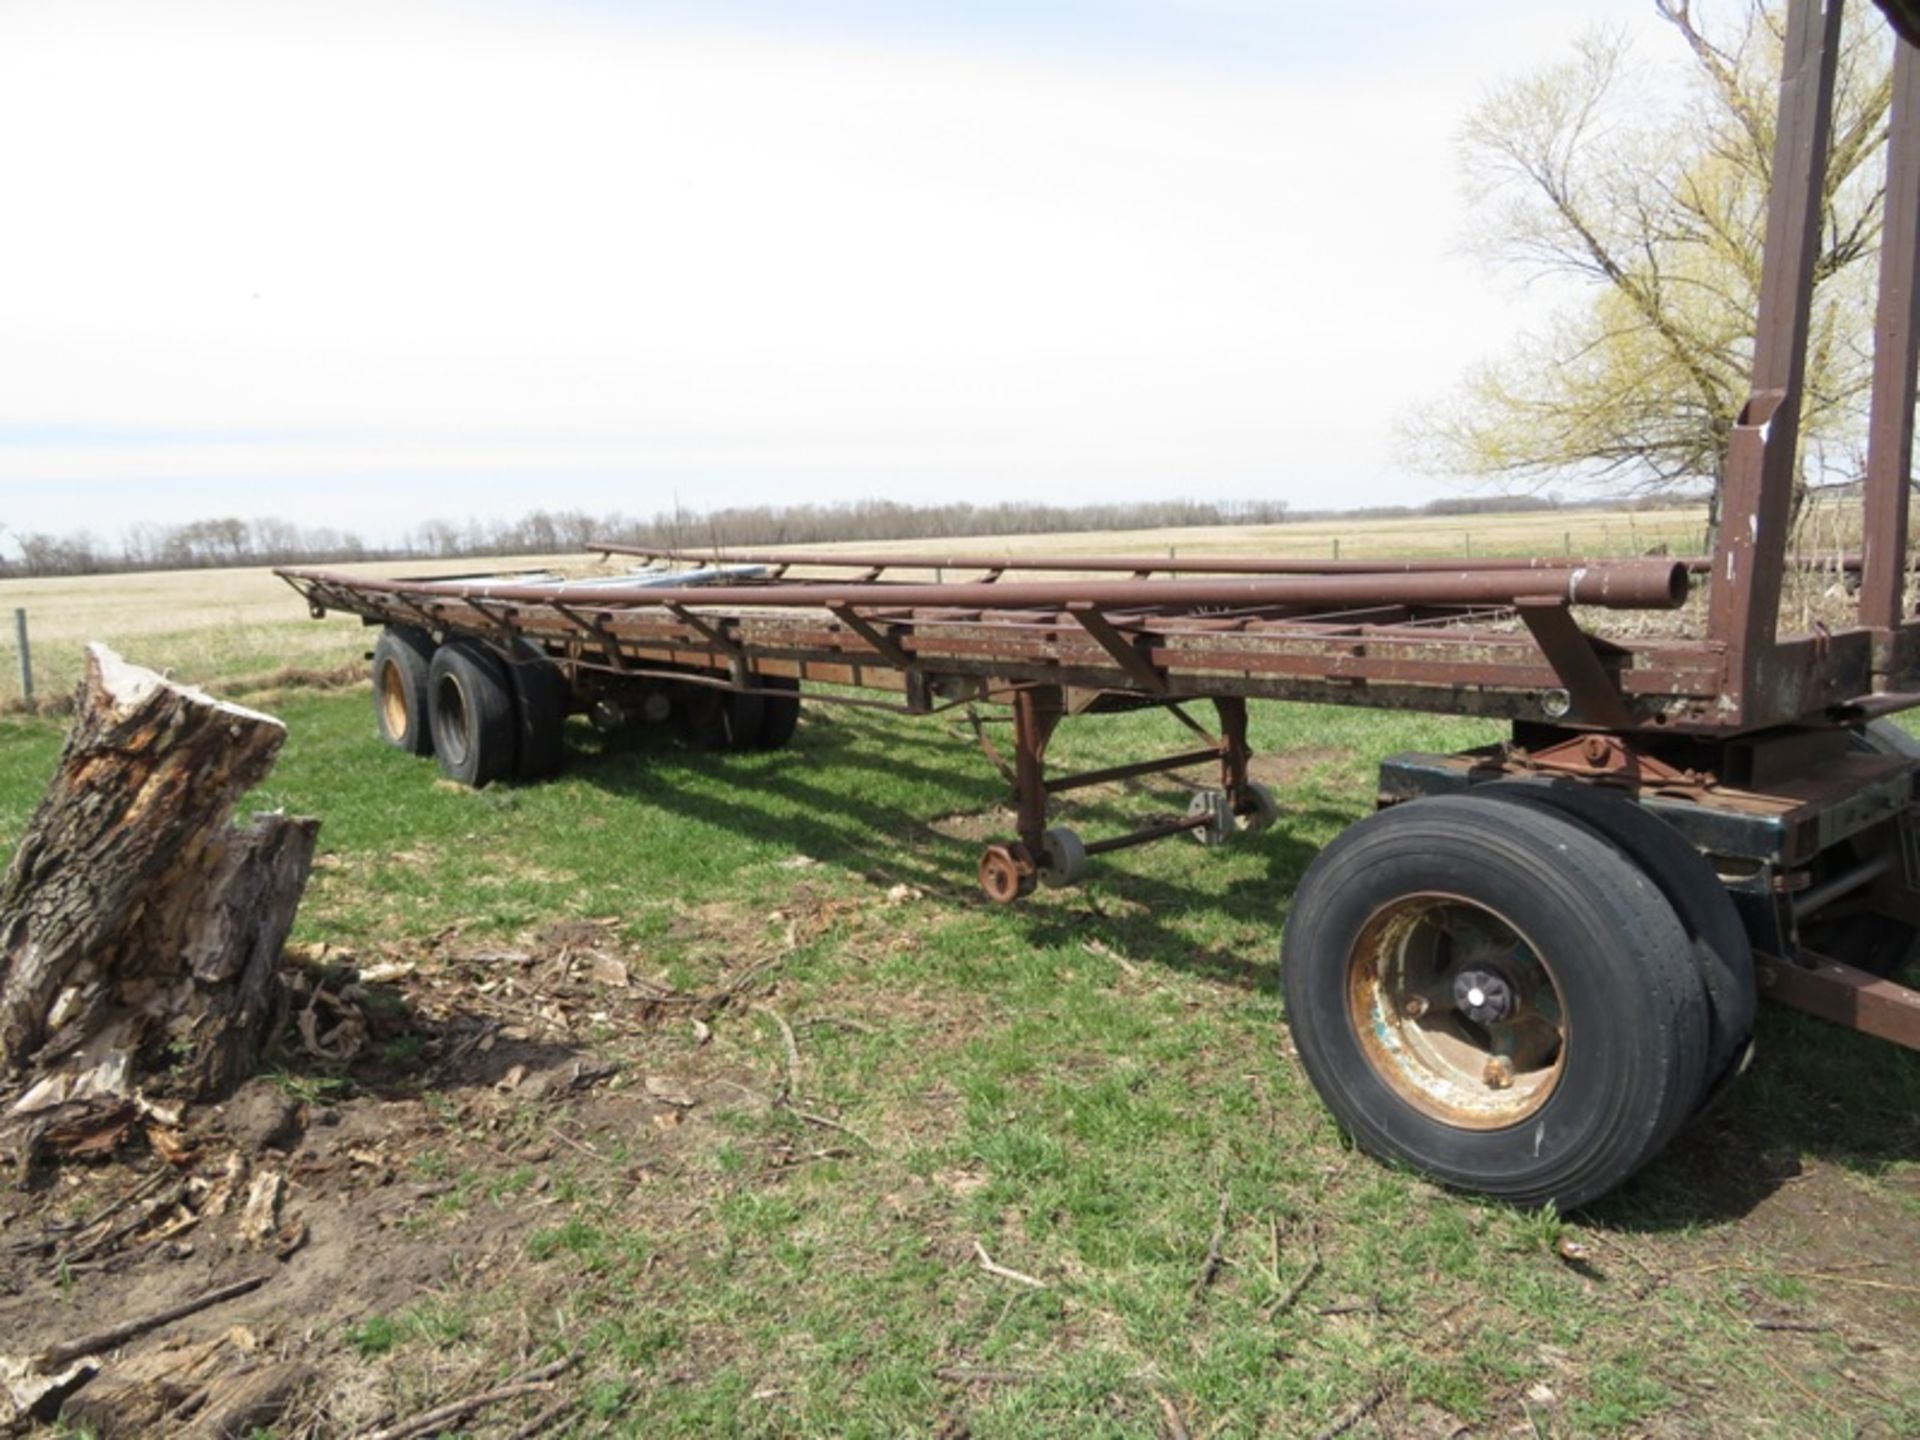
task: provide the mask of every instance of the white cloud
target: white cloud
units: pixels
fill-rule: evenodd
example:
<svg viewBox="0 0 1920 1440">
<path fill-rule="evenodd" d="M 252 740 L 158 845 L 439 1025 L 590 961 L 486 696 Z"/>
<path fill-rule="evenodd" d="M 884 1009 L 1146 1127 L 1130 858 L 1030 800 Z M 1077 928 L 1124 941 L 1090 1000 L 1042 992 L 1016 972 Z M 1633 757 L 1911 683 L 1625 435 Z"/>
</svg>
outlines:
<svg viewBox="0 0 1920 1440">
<path fill-rule="evenodd" d="M 36 432 L 0 448 L 0 517 L 15 525 L 90 524 L 88 485 L 151 480 L 127 518 L 324 508 L 331 480 L 386 476 L 395 521 L 464 510 L 463 474 L 543 476 L 536 501 L 647 510 L 720 475 L 737 500 L 1047 491 L 1057 499 L 1222 491 L 1322 504 L 1401 498 L 1431 483 L 1387 480 L 1391 419 L 1511 330 L 1513 299 L 1449 252 L 1460 225 L 1449 136 L 1463 107 L 1512 54 L 1323 81 L 1223 79 L 1144 66 L 1079 70 L 1015 58 L 689 32 L 428 5 L 81 7 L 11 7 L 0 21 L 0 336 L 0 433 Z M 74 433 L 122 430 L 138 443 L 75 443 Z M 1541 56 L 1562 22 L 1528 31 Z"/>
</svg>

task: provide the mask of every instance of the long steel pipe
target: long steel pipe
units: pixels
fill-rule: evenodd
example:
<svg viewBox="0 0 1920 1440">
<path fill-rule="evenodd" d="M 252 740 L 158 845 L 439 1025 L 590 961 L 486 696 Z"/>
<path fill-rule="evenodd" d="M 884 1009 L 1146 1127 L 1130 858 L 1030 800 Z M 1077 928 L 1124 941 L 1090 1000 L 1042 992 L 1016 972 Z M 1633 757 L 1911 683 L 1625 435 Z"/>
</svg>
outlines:
<svg viewBox="0 0 1920 1440">
<path fill-rule="evenodd" d="M 801 581 L 745 586 L 590 586 L 384 581 L 314 570 L 284 569 L 275 572 L 290 580 L 414 596 L 532 605 L 571 604 L 593 609 L 686 606 L 717 607 L 851 607 L 868 606 L 988 609 L 1053 609 L 1119 607 L 1287 606 L 1337 607 L 1373 604 L 1424 606 L 1514 603 L 1522 599 L 1552 599 L 1612 609 L 1671 609 L 1684 602 L 1689 588 L 1688 568 L 1679 561 L 1640 561 L 1530 571 L 1459 569 L 1444 572 L 1235 579 L 928 583 L 828 582 Z"/>
<path fill-rule="evenodd" d="M 1303 557 L 1217 556 L 1179 557 L 1034 553 L 999 555 L 934 552 L 916 553 L 795 551 L 724 548 L 708 550 L 673 549 L 593 540 L 585 548 L 591 552 L 679 562 L 880 569 L 895 568 L 1007 571 L 1076 571 L 1084 573 L 1154 573 L 1176 571 L 1189 574 L 1304 575 L 1420 574 L 1477 571 L 1559 570 L 1624 563 L 1616 560 L 1506 556 L 1475 558 L 1463 564 L 1461 558 L 1318 559 Z M 1709 563 L 1706 557 L 1679 557 L 1676 562 L 1699 574 Z"/>
</svg>

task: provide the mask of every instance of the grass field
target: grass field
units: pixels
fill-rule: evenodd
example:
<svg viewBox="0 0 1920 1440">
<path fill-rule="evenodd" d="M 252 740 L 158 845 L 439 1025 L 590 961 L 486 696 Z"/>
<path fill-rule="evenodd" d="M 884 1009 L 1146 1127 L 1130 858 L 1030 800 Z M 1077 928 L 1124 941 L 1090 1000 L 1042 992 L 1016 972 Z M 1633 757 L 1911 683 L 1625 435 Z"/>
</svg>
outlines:
<svg viewBox="0 0 1920 1440">
<path fill-rule="evenodd" d="M 729 758 L 577 728 L 570 771 L 553 784 L 467 793 L 373 740 L 365 687 L 331 693 L 284 687 L 267 697 L 291 732 L 281 762 L 254 801 L 322 817 L 322 853 L 295 936 L 304 962 L 338 989 L 358 975 L 370 1039 L 350 1061 L 287 1050 L 274 1081 L 309 1107 L 292 1193 L 314 1236 L 239 1319 L 322 1369 L 311 1433 L 338 1434 L 489 1384 L 538 1357 L 580 1351 L 579 1406 L 550 1433 L 579 1435 L 1850 1436 L 1919 1434 L 1920 1058 L 1782 1012 L 1763 1015 L 1759 1068 L 1628 1188 L 1576 1217 L 1527 1214 L 1451 1194 L 1355 1153 L 1325 1115 L 1289 1052 L 1276 984 L 1278 939 L 1294 884 L 1316 848 L 1371 807 L 1374 769 L 1387 752 L 1477 744 L 1496 732 L 1479 722 L 1276 704 L 1253 707 L 1257 766 L 1286 812 L 1277 828 L 1218 852 L 1172 843 L 1107 857 L 1086 886 L 998 909 L 972 883 L 980 843 L 1011 830 L 1003 788 L 959 723 L 810 708 L 790 750 Z M 0 716 L 0 854 L 17 840 L 58 752 L 57 719 Z M 1065 765 L 1109 764 L 1180 744 L 1165 718 L 1130 715 L 1066 726 L 1058 746 Z M 1163 778 L 1067 795 L 1063 820 L 1090 835 L 1185 807 L 1186 792 Z M 0 1300 L 0 1327 L 67 1333 L 99 1294 L 45 1277 Z M 167 641 L 237 688 L 286 658 L 181 632 Z M 492 1412 L 465 1433 L 507 1435 L 532 1411 Z M 236 599 L 215 626 L 278 623 Z M 659 988 L 732 997 L 689 1014 Z M 354 654 L 359 628 L 312 625 Z"/>
</svg>

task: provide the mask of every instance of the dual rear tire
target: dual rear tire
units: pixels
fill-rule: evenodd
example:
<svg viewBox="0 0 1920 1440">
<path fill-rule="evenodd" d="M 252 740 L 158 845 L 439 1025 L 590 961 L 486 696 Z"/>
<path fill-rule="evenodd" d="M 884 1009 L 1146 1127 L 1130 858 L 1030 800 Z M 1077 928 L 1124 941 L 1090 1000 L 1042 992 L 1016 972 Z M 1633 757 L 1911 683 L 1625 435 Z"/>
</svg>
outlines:
<svg viewBox="0 0 1920 1440">
<path fill-rule="evenodd" d="M 375 645 L 372 667 L 376 727 L 385 742 L 415 755 L 435 755 L 447 777 L 477 788 L 502 779 L 539 780 L 558 774 L 565 762 L 565 720 L 572 707 L 572 694 L 563 673 L 537 646 L 523 640 L 506 656 L 470 637 L 454 636 L 437 647 L 427 631 L 388 626 Z M 786 746 L 795 732 L 801 705 L 797 680 L 758 676 L 754 694 L 686 684 L 674 703 L 683 740 L 699 749 L 770 750 Z"/>
<path fill-rule="evenodd" d="M 789 677 L 755 676 L 753 692 L 730 691 L 714 687 L 687 685 L 674 704 L 682 741 L 699 750 L 745 752 L 783 749 L 794 736 L 800 712 L 799 683 Z"/>
<path fill-rule="evenodd" d="M 434 755 L 447 778 L 477 788 L 505 778 L 542 779 L 557 773 L 565 761 L 564 724 L 572 702 L 564 675 L 534 645 L 520 641 L 510 659 L 475 640 L 458 636 L 436 646 L 426 631 L 389 626 L 376 644 L 372 662 L 374 717 L 382 740 L 413 755 Z"/>
<path fill-rule="evenodd" d="M 1289 1025 L 1305 1071 L 1337 1119 L 1370 1152 L 1414 1166 L 1444 1183 L 1524 1205 L 1580 1206 L 1612 1190 L 1664 1147 L 1746 1045 L 1752 1006 L 1751 960 L 1740 933 L 1699 886 L 1706 863 L 1657 820 L 1618 798 L 1586 792 L 1571 800 L 1532 785 L 1504 785 L 1394 806 L 1352 826 L 1317 856 L 1297 889 L 1283 944 L 1283 977 Z M 1680 844 L 1684 858 L 1612 806 L 1623 806 Z"/>
</svg>

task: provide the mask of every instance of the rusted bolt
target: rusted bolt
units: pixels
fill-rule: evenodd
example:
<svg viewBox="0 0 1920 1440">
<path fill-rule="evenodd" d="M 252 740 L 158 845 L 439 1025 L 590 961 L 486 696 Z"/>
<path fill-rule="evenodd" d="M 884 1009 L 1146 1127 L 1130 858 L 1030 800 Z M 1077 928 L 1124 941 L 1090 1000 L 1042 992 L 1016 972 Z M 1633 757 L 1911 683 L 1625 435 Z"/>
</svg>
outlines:
<svg viewBox="0 0 1920 1440">
<path fill-rule="evenodd" d="M 1587 735 L 1583 742 L 1583 752 L 1588 762 L 1595 765 L 1603 763 L 1609 755 L 1609 744 L 1605 737 L 1598 735 Z"/>
<path fill-rule="evenodd" d="M 1488 1059 L 1483 1074 L 1484 1083 L 1490 1088 L 1500 1090 L 1511 1088 L 1514 1076 L 1512 1060 L 1505 1056 L 1496 1055 Z"/>
<path fill-rule="evenodd" d="M 1429 1001 L 1424 997 L 1417 994 L 1408 998 L 1405 1003 L 1403 1009 L 1408 1018 L 1416 1020 L 1421 1019 L 1429 1011 Z"/>
</svg>

